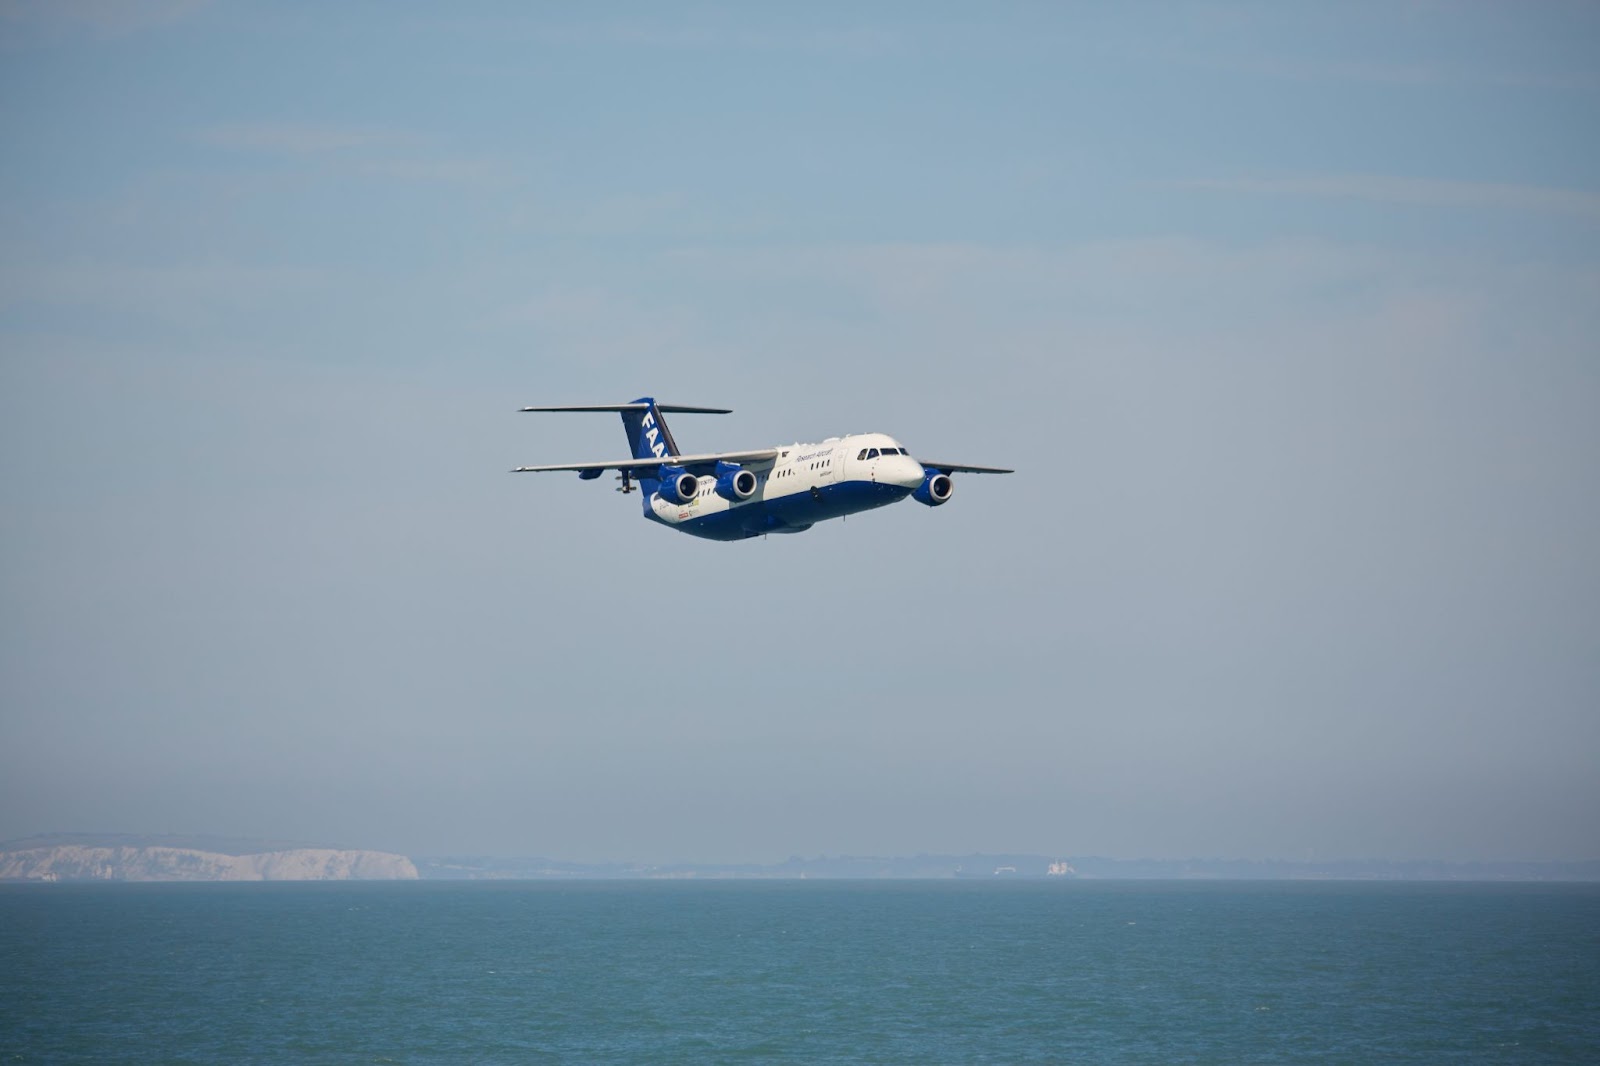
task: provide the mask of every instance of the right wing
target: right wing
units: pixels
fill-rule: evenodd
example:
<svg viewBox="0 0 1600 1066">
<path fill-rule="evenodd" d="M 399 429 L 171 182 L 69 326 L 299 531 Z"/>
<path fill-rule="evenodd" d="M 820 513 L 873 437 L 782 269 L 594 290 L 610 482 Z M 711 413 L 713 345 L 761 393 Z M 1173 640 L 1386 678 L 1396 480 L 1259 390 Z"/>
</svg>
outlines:
<svg viewBox="0 0 1600 1066">
<path fill-rule="evenodd" d="M 932 461 L 919 460 L 917 461 L 926 469 L 931 469 L 946 473 L 960 472 L 1004 474 L 1014 472 L 1014 469 L 985 466 L 954 464 Z"/>
</svg>

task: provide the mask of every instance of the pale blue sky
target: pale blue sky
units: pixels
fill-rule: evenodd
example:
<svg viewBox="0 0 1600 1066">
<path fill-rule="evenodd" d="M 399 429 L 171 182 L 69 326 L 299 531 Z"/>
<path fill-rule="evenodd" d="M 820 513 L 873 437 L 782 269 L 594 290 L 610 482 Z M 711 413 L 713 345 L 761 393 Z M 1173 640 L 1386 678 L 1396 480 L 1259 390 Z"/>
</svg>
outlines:
<svg viewBox="0 0 1600 1066">
<path fill-rule="evenodd" d="M 1587 4 L 468 5 L 0 2 L 0 838 L 56 829 L 303 837 L 424 854 L 455 851 L 639 860 L 768 860 L 799 854 L 995 850 L 1130 856 L 1546 858 L 1600 855 L 1600 8 Z M 880 429 L 927 456 L 1019 467 L 1013 478 L 961 478 L 949 507 L 902 506 L 786 539 L 709 545 L 650 526 L 604 484 L 506 474 L 511 465 L 609 458 L 626 446 L 614 418 L 518 416 L 524 403 L 620 402 L 641 394 L 736 408 L 732 417 L 674 419 L 680 444 L 712 450 Z"/>
</svg>

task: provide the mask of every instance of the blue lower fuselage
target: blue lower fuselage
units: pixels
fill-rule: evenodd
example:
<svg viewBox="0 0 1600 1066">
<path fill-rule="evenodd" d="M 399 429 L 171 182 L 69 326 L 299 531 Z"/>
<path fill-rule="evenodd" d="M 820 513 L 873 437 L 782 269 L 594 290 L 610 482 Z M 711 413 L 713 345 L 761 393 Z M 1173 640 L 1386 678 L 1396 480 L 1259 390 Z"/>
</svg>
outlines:
<svg viewBox="0 0 1600 1066">
<path fill-rule="evenodd" d="M 693 515 L 689 507 L 667 508 L 683 517 L 665 517 L 647 506 L 645 518 L 701 538 L 723 541 L 741 540 L 773 533 L 798 533 L 819 522 L 892 504 L 910 496 L 913 490 L 904 486 L 866 481 L 846 481 L 822 485 L 778 496 L 754 499 L 702 515 Z"/>
</svg>

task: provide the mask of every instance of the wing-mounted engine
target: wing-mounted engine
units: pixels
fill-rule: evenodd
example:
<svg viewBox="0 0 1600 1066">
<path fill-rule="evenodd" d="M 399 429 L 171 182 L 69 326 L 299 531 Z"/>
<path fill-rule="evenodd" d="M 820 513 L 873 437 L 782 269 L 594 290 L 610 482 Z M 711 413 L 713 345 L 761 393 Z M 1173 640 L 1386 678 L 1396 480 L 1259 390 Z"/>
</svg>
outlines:
<svg viewBox="0 0 1600 1066">
<path fill-rule="evenodd" d="M 930 469 L 926 473 L 922 483 L 913 491 L 912 496 L 916 501 L 928 506 L 939 506 L 947 502 L 953 494 L 953 482 L 949 475 L 935 469 Z"/>
<path fill-rule="evenodd" d="M 698 479 L 681 467 L 663 465 L 660 469 L 660 483 L 659 494 L 662 499 L 674 504 L 685 504 L 696 495 L 698 488 Z"/>
<path fill-rule="evenodd" d="M 739 502 L 753 497 L 758 485 L 758 479 L 754 472 L 743 468 L 739 464 L 719 461 L 716 465 L 716 475 L 715 490 L 720 497 L 731 502 Z"/>
</svg>

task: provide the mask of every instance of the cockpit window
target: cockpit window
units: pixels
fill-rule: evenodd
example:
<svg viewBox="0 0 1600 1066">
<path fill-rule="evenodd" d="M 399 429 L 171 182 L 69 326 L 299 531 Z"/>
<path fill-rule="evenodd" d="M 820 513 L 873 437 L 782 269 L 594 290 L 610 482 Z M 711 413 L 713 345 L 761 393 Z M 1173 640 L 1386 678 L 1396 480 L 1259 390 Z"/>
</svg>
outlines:
<svg viewBox="0 0 1600 1066">
<path fill-rule="evenodd" d="M 879 457 L 880 449 L 874 448 L 868 450 L 867 456 L 869 459 Z"/>
<path fill-rule="evenodd" d="M 858 461 L 863 460 L 867 457 L 867 449 L 861 449 L 857 457 Z"/>
</svg>

